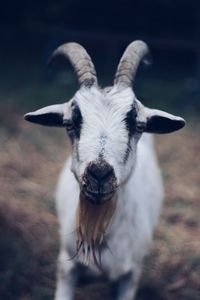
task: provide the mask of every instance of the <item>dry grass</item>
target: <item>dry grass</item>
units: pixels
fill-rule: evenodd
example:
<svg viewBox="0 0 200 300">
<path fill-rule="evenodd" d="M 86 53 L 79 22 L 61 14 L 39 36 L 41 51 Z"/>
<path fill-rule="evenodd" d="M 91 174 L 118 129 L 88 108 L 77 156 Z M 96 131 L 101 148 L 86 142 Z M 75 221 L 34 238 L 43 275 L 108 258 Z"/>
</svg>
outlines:
<svg viewBox="0 0 200 300">
<path fill-rule="evenodd" d="M 52 299 L 55 279 L 54 275 L 58 241 L 56 219 L 54 209 L 53 195 L 57 178 L 63 162 L 67 154 L 67 144 L 64 131 L 55 129 L 42 129 L 23 122 L 17 115 L 13 113 L 12 122 L 3 122 L 0 131 L 0 166 L 1 170 L 0 177 L 0 232 L 1 236 L 0 249 L 0 274 L 2 279 L 0 285 L 0 298 L 8 300 L 14 299 L 27 300 L 39 299 L 47 300 Z M 138 294 L 138 299 L 173 300 L 179 298 L 183 300 L 190 300 L 200 299 L 200 203 L 199 199 L 200 189 L 200 143 L 198 126 L 193 124 L 178 133 L 155 138 L 165 180 L 166 194 L 166 201 L 150 255 L 146 261 L 141 288 Z M 95 284 L 77 291 L 77 299 L 108 299 L 112 296 L 110 290 L 103 283 L 99 283 L 97 288 Z M 2 119 L 4 114 L 1 109 Z"/>
</svg>

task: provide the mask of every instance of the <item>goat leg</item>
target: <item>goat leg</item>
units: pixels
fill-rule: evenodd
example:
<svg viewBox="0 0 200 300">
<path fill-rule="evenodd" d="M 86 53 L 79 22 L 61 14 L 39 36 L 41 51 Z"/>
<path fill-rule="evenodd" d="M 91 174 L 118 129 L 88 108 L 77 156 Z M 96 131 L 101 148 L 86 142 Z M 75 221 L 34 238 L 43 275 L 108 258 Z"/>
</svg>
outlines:
<svg viewBox="0 0 200 300">
<path fill-rule="evenodd" d="M 69 258 L 65 250 L 61 250 L 60 254 L 59 254 L 57 270 L 57 284 L 55 296 L 54 300 L 73 300 L 74 297 L 74 293 L 75 285 L 77 281 L 78 274 L 77 269 L 77 265 L 72 261 L 74 260 L 69 260 Z"/>
<path fill-rule="evenodd" d="M 138 269 L 134 269 L 134 271 L 131 271 L 127 273 L 120 278 L 117 283 L 117 291 L 116 300 L 133 300 L 135 299 L 135 295 L 137 291 L 138 283 L 141 274 L 141 270 L 139 267 Z"/>
</svg>

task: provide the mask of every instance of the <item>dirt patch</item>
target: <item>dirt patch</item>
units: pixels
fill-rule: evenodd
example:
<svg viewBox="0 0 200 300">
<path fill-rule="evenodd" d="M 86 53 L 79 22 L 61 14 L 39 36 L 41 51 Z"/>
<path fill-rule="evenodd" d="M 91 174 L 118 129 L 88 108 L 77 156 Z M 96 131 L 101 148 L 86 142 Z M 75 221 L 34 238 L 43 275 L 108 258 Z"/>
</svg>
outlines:
<svg viewBox="0 0 200 300">
<path fill-rule="evenodd" d="M 40 128 L 27 124 L 16 117 L 16 123 L 8 129 L 3 125 L 0 130 L 0 166 L 1 170 L 0 177 L 0 233 L 1 237 L 0 248 L 1 253 L 0 268 L 1 281 L 0 286 L 0 298 L 8 300 L 52 299 L 55 281 L 55 265 L 57 253 L 58 238 L 53 195 L 60 170 L 69 148 L 64 130 Z M 146 261 L 137 299 L 172 300 L 179 298 L 183 300 L 190 300 L 200 299 L 200 203 L 199 199 L 200 191 L 200 148 L 199 129 L 195 123 L 185 129 L 175 134 L 156 137 L 156 144 L 164 177 L 166 193 L 166 199 L 165 203 L 150 254 Z M 110 299 L 112 296 L 110 284 L 99 282 L 89 286 L 78 288 L 76 296 L 78 300 L 85 299 Z"/>
</svg>

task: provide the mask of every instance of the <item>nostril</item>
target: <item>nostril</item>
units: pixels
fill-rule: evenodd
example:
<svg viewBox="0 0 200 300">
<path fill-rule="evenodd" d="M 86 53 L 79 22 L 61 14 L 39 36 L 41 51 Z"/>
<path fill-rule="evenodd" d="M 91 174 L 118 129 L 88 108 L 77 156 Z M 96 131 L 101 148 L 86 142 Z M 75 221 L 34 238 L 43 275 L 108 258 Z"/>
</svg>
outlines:
<svg viewBox="0 0 200 300">
<path fill-rule="evenodd" d="M 102 164 L 100 163 L 96 164 L 94 163 L 89 165 L 87 171 L 89 176 L 90 176 L 99 181 L 105 180 L 113 176 L 114 174 L 113 167 L 106 163 Z"/>
<path fill-rule="evenodd" d="M 102 181 L 104 179 L 107 179 L 113 176 L 114 174 L 113 169 L 109 169 L 111 170 L 105 170 L 107 171 L 103 173 L 101 177 Z"/>
</svg>

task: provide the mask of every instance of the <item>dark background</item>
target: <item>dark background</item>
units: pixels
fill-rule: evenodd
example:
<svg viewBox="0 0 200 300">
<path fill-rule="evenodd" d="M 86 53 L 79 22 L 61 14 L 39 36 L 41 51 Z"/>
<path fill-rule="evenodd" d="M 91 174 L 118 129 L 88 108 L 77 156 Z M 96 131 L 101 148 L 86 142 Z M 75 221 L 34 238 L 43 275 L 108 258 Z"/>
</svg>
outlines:
<svg viewBox="0 0 200 300">
<path fill-rule="evenodd" d="M 128 0 L 102 1 L 98 0 L 72 1 L 27 1 L 1 1 L 0 16 L 1 23 L 0 30 L 1 48 L 0 46 L 1 72 L 0 85 L 3 102 L 7 101 L 16 103 L 23 107 L 52 103 L 60 99 L 66 99 L 75 92 L 74 78 L 68 68 L 66 73 L 57 72 L 57 70 L 47 70 L 46 63 L 51 52 L 63 42 L 74 41 L 81 43 L 88 51 L 92 57 L 97 69 L 99 80 L 102 85 L 112 84 L 112 79 L 120 57 L 127 44 L 136 39 L 142 39 L 147 42 L 152 52 L 153 64 L 150 68 L 139 73 L 135 86 L 137 96 L 150 104 L 155 103 L 164 108 L 173 106 L 175 110 L 181 106 L 181 110 L 197 112 L 200 107 L 199 103 L 200 89 L 199 83 L 200 79 L 200 2 L 196 0 L 151 0 L 134 1 Z"/>
</svg>

